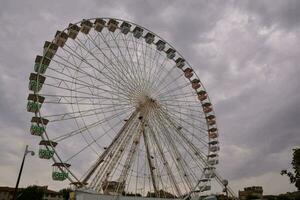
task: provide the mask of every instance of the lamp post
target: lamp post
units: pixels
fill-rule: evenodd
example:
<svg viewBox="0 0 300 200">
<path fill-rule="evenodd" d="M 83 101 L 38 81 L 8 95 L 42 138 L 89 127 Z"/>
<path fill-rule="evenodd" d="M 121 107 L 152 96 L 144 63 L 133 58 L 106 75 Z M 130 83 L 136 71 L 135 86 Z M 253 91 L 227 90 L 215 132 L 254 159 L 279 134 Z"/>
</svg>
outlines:
<svg viewBox="0 0 300 200">
<path fill-rule="evenodd" d="M 34 151 L 32 151 L 28 150 L 28 145 L 26 145 L 26 146 L 22 162 L 19 172 L 18 177 L 14 191 L 13 198 L 13 200 L 16 200 L 17 196 L 18 187 L 22 172 L 25 160 L 27 154 L 30 153 L 32 157 L 33 156 L 35 155 Z"/>
</svg>

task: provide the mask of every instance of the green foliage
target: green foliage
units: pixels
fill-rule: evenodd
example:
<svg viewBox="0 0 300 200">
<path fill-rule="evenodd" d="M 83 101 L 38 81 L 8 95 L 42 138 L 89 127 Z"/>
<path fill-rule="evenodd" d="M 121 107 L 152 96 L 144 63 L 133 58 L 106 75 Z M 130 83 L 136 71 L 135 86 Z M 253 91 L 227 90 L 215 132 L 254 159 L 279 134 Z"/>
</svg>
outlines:
<svg viewBox="0 0 300 200">
<path fill-rule="evenodd" d="M 287 171 L 288 170 L 283 170 L 281 171 L 281 175 L 287 175 L 289 178 L 291 183 L 295 185 L 299 192 L 300 190 L 300 148 L 295 148 L 297 149 L 293 149 L 293 159 L 291 163 L 293 168 L 293 172 Z"/>
<path fill-rule="evenodd" d="M 246 198 L 246 200 L 252 200 L 257 199 L 259 198 L 255 195 L 247 195 Z"/>
<path fill-rule="evenodd" d="M 42 200 L 44 195 L 44 191 L 43 189 L 36 186 L 28 186 L 28 187 L 18 192 L 18 198 L 16 199 L 21 200 Z"/>
<path fill-rule="evenodd" d="M 69 200 L 70 194 L 70 192 L 74 191 L 69 188 L 66 188 L 59 191 L 59 192 L 63 197 L 64 200 Z"/>
</svg>

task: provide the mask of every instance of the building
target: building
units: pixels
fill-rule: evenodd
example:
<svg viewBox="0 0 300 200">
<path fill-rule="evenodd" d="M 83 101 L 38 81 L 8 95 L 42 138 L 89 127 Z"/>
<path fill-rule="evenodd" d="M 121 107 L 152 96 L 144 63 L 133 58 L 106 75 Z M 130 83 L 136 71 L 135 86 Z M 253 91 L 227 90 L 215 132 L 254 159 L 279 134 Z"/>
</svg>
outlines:
<svg viewBox="0 0 300 200">
<path fill-rule="evenodd" d="M 0 200 L 12 200 L 13 198 L 14 188 L 6 187 L 0 187 Z"/>
<path fill-rule="evenodd" d="M 48 189 L 48 186 L 37 186 L 38 188 L 43 190 L 44 192 L 43 200 L 63 200 L 63 199 L 62 195 L 58 192 L 51 190 Z M 0 187 L 0 200 L 12 200 L 13 198 L 14 188 L 10 187 Z M 18 189 L 21 193 L 21 191 L 25 189 L 26 188 L 20 188 Z"/>
<path fill-rule="evenodd" d="M 244 191 L 239 191 L 239 199 L 241 200 L 245 200 L 249 198 L 250 197 L 252 197 L 252 199 L 263 199 L 263 190 L 262 186 L 250 186 L 252 187 L 248 187 L 244 188 Z"/>
</svg>

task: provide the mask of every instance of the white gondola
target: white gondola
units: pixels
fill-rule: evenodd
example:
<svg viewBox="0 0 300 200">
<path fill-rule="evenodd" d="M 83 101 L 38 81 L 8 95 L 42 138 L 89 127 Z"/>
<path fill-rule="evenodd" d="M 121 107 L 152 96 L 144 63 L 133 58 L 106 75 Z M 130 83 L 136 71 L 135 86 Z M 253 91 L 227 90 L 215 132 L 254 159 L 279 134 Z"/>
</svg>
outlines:
<svg viewBox="0 0 300 200">
<path fill-rule="evenodd" d="M 211 190 L 211 186 L 209 185 L 204 185 L 199 187 L 199 192 L 211 191 L 209 190 Z"/>
<path fill-rule="evenodd" d="M 81 26 L 80 31 L 85 34 L 88 34 L 90 31 L 93 25 L 89 20 L 84 20 L 81 22 Z"/>
<path fill-rule="evenodd" d="M 209 133 L 208 131 L 209 137 L 211 139 L 216 139 L 218 137 L 218 133 L 216 128 L 209 129 Z"/>
<path fill-rule="evenodd" d="M 201 101 L 203 101 L 207 99 L 207 92 L 203 90 L 202 90 L 198 92 L 197 91 L 198 99 Z"/>
<path fill-rule="evenodd" d="M 211 152 L 216 152 L 220 150 L 220 147 L 216 145 L 212 145 L 214 146 L 210 146 L 209 149 Z"/>
<path fill-rule="evenodd" d="M 182 58 L 180 57 L 175 60 L 176 66 L 178 68 L 182 69 L 185 65 L 185 60 Z"/>
<path fill-rule="evenodd" d="M 99 18 L 95 20 L 94 25 L 94 29 L 99 32 L 101 32 L 105 26 L 106 22 L 105 20 Z"/>
<path fill-rule="evenodd" d="M 141 27 L 137 26 L 133 29 L 133 36 L 136 38 L 140 38 L 143 34 L 143 29 Z"/>
<path fill-rule="evenodd" d="M 196 90 L 200 88 L 201 87 L 200 82 L 200 80 L 198 79 L 194 79 L 190 82 L 192 83 L 192 88 Z"/>
<path fill-rule="evenodd" d="M 167 58 L 172 59 L 175 57 L 175 53 L 176 51 L 174 49 L 170 48 L 166 51 L 167 57 Z"/>
<path fill-rule="evenodd" d="M 108 23 L 108 30 L 112 32 L 116 32 L 115 31 L 118 27 L 119 22 L 113 19 L 110 19 Z"/>
<path fill-rule="evenodd" d="M 68 36 L 73 39 L 77 39 L 76 38 L 80 30 L 80 27 L 74 24 L 70 23 L 67 29 L 68 31 Z"/>
<path fill-rule="evenodd" d="M 190 79 L 193 75 L 193 69 L 189 68 L 187 68 L 184 70 L 184 74 L 186 78 Z"/>
<path fill-rule="evenodd" d="M 203 104 L 203 109 L 204 113 L 209 113 L 213 110 L 212 107 L 211 103 L 208 102 Z"/>
<path fill-rule="evenodd" d="M 63 47 L 66 42 L 68 38 L 68 34 L 64 32 L 58 31 L 57 31 L 55 35 L 55 40 L 54 40 L 56 45 L 60 46 L 58 47 Z"/>
<path fill-rule="evenodd" d="M 123 22 L 120 26 L 121 32 L 126 35 L 129 31 L 130 33 L 131 24 L 127 23 L 128 22 Z"/>
<path fill-rule="evenodd" d="M 211 145 L 215 145 L 219 143 L 217 140 L 212 140 L 207 144 Z"/>
<path fill-rule="evenodd" d="M 205 178 L 201 179 L 200 178 L 199 182 L 207 182 L 211 179 Z"/>
<path fill-rule="evenodd" d="M 37 55 L 35 60 L 34 71 L 41 74 L 44 74 L 49 65 L 51 60 L 45 57 L 38 55 Z"/>
<path fill-rule="evenodd" d="M 209 165 L 216 165 L 220 162 L 219 161 L 218 159 L 212 159 L 207 161 Z"/>
<path fill-rule="evenodd" d="M 210 167 L 206 167 L 205 166 L 204 171 L 209 171 L 217 169 L 216 168 L 212 166 L 208 166 Z"/>
<path fill-rule="evenodd" d="M 43 49 L 43 53 L 44 57 L 48 58 L 49 59 L 52 59 L 57 51 L 58 47 L 56 44 L 48 41 L 45 41 Z M 49 61 L 48 66 L 50 62 L 50 60 Z"/>
<path fill-rule="evenodd" d="M 206 117 L 208 125 L 210 125 L 211 126 L 216 124 L 215 115 L 210 115 Z"/>
<path fill-rule="evenodd" d="M 160 40 L 159 39 L 156 43 L 156 47 L 158 51 L 163 51 L 166 45 L 166 43 L 164 41 Z"/>
<path fill-rule="evenodd" d="M 149 32 L 145 35 L 145 40 L 147 44 L 149 44 L 153 43 L 155 37 L 154 34 L 153 34 Z"/>
<path fill-rule="evenodd" d="M 216 177 L 216 175 L 214 171 L 213 171 L 208 171 L 204 173 L 204 177 L 207 178 L 211 178 L 209 179 L 214 178 Z"/>
<path fill-rule="evenodd" d="M 218 154 L 214 153 L 210 154 L 206 157 L 210 158 L 214 158 L 218 157 Z"/>
</svg>

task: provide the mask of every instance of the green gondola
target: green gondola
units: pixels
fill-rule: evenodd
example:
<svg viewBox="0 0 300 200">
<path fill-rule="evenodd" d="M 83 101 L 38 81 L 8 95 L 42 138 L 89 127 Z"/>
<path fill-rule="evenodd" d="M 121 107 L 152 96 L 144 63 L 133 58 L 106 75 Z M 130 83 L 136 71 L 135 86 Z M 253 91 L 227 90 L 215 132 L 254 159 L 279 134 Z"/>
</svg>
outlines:
<svg viewBox="0 0 300 200">
<path fill-rule="evenodd" d="M 52 173 L 52 179 L 56 181 L 63 181 L 68 178 L 68 173 L 66 172 L 61 172 L 55 171 L 53 172 Z"/>
<path fill-rule="evenodd" d="M 40 136 L 45 132 L 45 128 L 49 121 L 49 120 L 39 117 L 32 117 L 31 122 L 32 123 L 31 126 L 30 131 L 32 135 Z"/>
<path fill-rule="evenodd" d="M 44 76 L 35 74 L 36 73 L 31 73 L 29 79 L 30 80 L 29 83 L 29 90 L 36 92 L 39 92 L 41 89 L 45 80 L 45 77 Z"/>
<path fill-rule="evenodd" d="M 39 146 L 40 144 L 39 154 L 39 158 L 44 159 L 49 159 L 53 157 L 54 153 L 54 149 L 53 149 L 57 144 L 57 143 L 52 141 L 46 140 L 42 140 L 41 142 L 40 140 Z"/>
<path fill-rule="evenodd" d="M 68 168 L 72 165 L 65 163 L 55 163 L 51 166 L 53 166 L 52 179 L 56 181 L 63 181 L 68 178 L 69 175 L 67 167 Z"/>
</svg>

